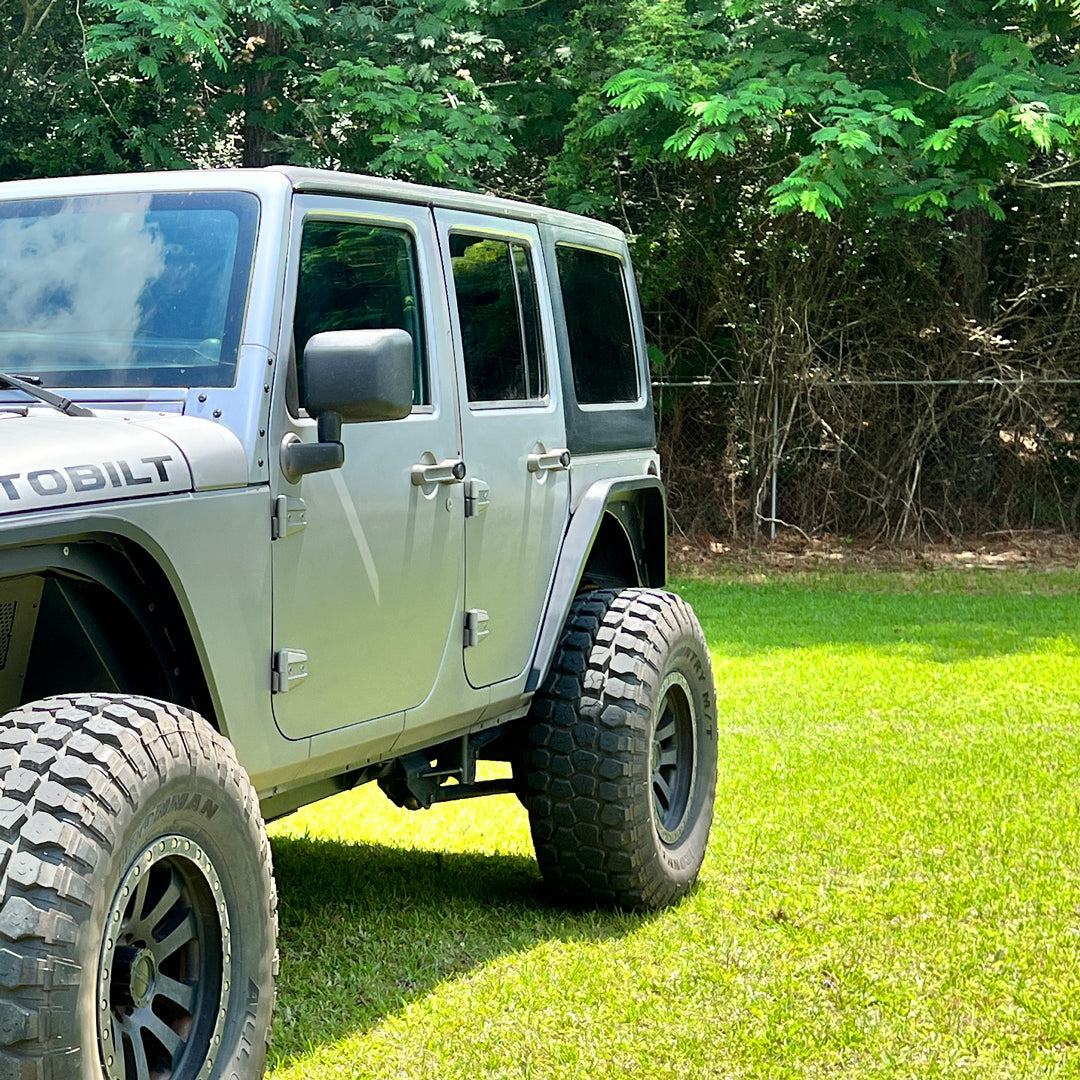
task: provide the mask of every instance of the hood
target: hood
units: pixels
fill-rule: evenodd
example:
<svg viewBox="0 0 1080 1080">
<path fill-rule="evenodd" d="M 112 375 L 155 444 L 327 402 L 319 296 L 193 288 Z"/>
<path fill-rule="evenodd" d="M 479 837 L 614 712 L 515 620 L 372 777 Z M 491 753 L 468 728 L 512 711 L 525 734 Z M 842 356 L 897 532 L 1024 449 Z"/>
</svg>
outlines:
<svg viewBox="0 0 1080 1080">
<path fill-rule="evenodd" d="M 190 417 L 137 414 L 131 417 L 71 417 L 47 408 L 31 407 L 0 412 L 0 514 L 244 485 L 247 480 L 247 459 L 240 442 L 230 431 L 210 421 Z"/>
</svg>

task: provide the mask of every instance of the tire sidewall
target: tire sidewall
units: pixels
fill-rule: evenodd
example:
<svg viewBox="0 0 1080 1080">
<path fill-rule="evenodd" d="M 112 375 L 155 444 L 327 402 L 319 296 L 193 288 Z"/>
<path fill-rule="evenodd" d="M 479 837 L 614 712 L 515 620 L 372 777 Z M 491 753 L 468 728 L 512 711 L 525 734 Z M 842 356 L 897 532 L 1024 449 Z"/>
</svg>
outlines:
<svg viewBox="0 0 1080 1080">
<path fill-rule="evenodd" d="M 681 627 L 681 632 L 673 639 L 668 641 L 660 663 L 644 754 L 645 776 L 640 788 L 647 799 L 652 841 L 656 858 L 666 879 L 681 891 L 687 890 L 696 878 L 704 858 L 713 815 L 716 782 L 718 743 L 715 694 L 707 651 L 695 627 Z M 692 787 L 687 796 L 688 807 L 686 825 L 675 843 L 670 845 L 663 840 L 659 831 L 652 788 L 651 754 L 661 713 L 662 695 L 661 690 L 673 672 L 681 675 L 688 690 L 694 731 Z"/>
<path fill-rule="evenodd" d="M 704 859 L 713 813 L 717 768 L 718 730 L 710 656 L 694 612 L 680 596 L 660 590 L 629 588 L 586 592 L 576 598 L 568 614 L 559 645 L 529 716 L 528 814 L 535 848 L 543 879 L 563 898 L 639 910 L 656 910 L 676 901 L 691 889 Z M 692 726 L 691 752 L 676 734 L 677 770 L 667 778 L 677 784 L 686 811 L 664 841 L 657 818 L 654 788 L 654 751 L 665 683 L 678 683 L 687 709 L 675 722 Z M 689 751 L 693 781 L 686 787 L 679 773 Z"/>
<path fill-rule="evenodd" d="M 94 870 L 95 899 L 90 917 L 79 929 L 78 959 L 84 975 L 80 990 L 79 1025 L 84 1077 L 100 1080 L 105 1076 L 99 1057 L 97 989 L 106 923 L 116 893 L 136 858 L 155 841 L 166 836 L 181 836 L 199 845 L 217 870 L 229 916 L 232 967 L 229 991 L 225 996 L 227 1014 L 210 1076 L 222 1080 L 241 1080 L 261 1073 L 265 1055 L 265 1036 L 273 1003 L 273 971 L 272 886 L 269 866 L 261 854 L 265 839 L 245 800 L 235 763 L 195 754 L 190 762 L 163 750 L 154 756 L 167 762 L 164 774 L 144 779 L 134 806 L 127 802 L 115 821 L 114 836 L 121 839 Z"/>
</svg>

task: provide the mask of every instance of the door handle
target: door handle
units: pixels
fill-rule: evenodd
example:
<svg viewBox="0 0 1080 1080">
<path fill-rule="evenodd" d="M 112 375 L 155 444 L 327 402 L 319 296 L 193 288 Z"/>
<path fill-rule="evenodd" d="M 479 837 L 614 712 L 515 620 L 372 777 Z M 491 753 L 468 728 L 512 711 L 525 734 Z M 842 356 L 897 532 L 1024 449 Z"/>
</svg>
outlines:
<svg viewBox="0 0 1080 1080">
<path fill-rule="evenodd" d="M 462 459 L 447 459 L 441 462 L 429 464 L 414 464 L 411 469 L 411 481 L 413 485 L 420 486 L 431 484 L 451 484 L 461 482 L 466 474 L 466 465 Z"/>
<path fill-rule="evenodd" d="M 568 468 L 571 461 L 571 455 L 568 449 L 558 449 L 543 453 L 531 453 L 526 457 L 527 468 L 530 473 L 537 473 L 543 471 L 560 471 Z"/>
</svg>

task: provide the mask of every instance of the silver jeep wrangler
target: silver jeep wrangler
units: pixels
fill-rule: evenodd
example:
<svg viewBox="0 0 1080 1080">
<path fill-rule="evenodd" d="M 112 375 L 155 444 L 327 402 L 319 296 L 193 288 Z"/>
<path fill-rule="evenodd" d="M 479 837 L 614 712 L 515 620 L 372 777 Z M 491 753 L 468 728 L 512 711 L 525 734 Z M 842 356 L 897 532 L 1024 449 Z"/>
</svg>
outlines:
<svg viewBox="0 0 1080 1080">
<path fill-rule="evenodd" d="M 716 783 L 717 725 L 709 657 L 694 614 L 665 585 L 665 515 L 641 322 L 626 244 L 618 230 L 576 216 L 502 200 L 343 174 L 277 169 L 25 181 L 0 185 L 0 766 L 0 1080 L 254 1079 L 264 1070 L 276 964 L 276 898 L 264 821 L 372 779 L 400 806 L 514 791 L 525 804 L 545 881 L 572 900 L 655 909 L 689 890 L 704 858 Z M 481 758 L 510 762 L 512 780 L 476 773 Z"/>
</svg>

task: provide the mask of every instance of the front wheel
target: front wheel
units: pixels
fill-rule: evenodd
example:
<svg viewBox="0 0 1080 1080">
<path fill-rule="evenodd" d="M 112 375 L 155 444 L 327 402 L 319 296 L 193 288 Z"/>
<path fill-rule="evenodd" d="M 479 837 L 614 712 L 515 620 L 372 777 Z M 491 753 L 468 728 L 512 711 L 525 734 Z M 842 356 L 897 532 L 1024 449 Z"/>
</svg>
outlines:
<svg viewBox="0 0 1080 1080">
<path fill-rule="evenodd" d="M 573 898 L 631 908 L 661 908 L 685 894 L 696 879 L 705 855 L 715 796 L 718 739 L 714 688 L 708 652 L 694 613 L 681 598 L 663 591 L 631 589 L 583 593 L 573 604 L 550 671 L 534 700 L 530 720 L 526 799 L 537 858 L 546 881 Z"/>
<path fill-rule="evenodd" d="M 256 796 L 227 742 L 195 713 L 150 699 L 96 694 L 50 699 L 26 705 L 0 718 L 0 1079 L 30 1076 L 69 1080 L 243 1080 L 262 1076 L 273 1001 L 277 913 L 269 850 Z"/>
</svg>

